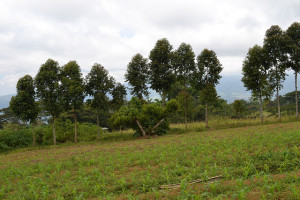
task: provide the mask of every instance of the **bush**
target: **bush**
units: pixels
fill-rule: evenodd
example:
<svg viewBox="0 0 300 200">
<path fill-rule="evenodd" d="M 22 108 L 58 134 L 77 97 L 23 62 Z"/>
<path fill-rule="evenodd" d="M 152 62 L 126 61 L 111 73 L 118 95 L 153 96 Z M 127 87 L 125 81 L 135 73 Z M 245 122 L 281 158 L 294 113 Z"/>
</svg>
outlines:
<svg viewBox="0 0 300 200">
<path fill-rule="evenodd" d="M 169 123 L 167 118 L 178 109 L 179 103 L 174 99 L 168 102 L 165 108 L 162 108 L 160 104 L 156 103 L 147 103 L 142 101 L 135 97 L 134 97 L 129 101 L 128 105 L 124 106 L 110 118 L 110 123 L 112 128 L 117 129 L 123 127 L 132 128 L 135 132 L 136 135 L 143 135 L 143 130 L 146 135 L 158 135 L 165 134 L 169 128 Z"/>
<path fill-rule="evenodd" d="M 30 129 L 23 129 L 21 130 L 16 131 L 14 130 L 1 130 L 0 133 L 0 151 L 5 151 L 11 148 L 24 147 L 28 146 L 32 144 L 32 130 Z"/>
</svg>

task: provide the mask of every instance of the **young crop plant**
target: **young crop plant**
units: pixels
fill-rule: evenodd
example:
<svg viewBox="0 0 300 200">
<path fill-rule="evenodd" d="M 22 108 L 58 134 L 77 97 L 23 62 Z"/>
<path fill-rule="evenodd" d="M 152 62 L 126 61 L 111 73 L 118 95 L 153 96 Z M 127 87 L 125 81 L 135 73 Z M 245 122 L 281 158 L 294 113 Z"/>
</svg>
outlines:
<svg viewBox="0 0 300 200">
<path fill-rule="evenodd" d="M 121 126 L 124 127 L 131 128 L 136 131 L 136 134 L 144 136 L 149 135 L 158 135 L 165 134 L 169 128 L 169 124 L 167 118 L 174 112 L 178 110 L 179 104 L 176 100 L 170 100 L 167 104 L 165 108 L 162 108 L 159 104 L 153 103 L 146 103 L 139 99 L 134 96 L 129 102 L 127 106 L 124 106 L 116 113 L 110 118 L 110 123 L 113 128 L 117 128 Z"/>
</svg>

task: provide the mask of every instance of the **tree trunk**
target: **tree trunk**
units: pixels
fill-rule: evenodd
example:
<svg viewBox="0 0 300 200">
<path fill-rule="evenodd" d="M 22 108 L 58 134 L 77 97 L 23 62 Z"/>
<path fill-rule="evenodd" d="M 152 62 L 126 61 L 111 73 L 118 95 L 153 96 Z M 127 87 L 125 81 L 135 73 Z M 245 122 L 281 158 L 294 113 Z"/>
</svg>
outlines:
<svg viewBox="0 0 300 200">
<path fill-rule="evenodd" d="M 146 133 L 141 125 L 137 119 L 136 118 L 136 122 L 142 132 L 143 136 L 146 136 Z"/>
<path fill-rule="evenodd" d="M 277 98 L 278 112 L 278 117 L 280 122 L 281 120 L 281 116 L 280 107 L 279 94 L 279 85 L 278 84 L 280 83 L 277 82 Z"/>
<path fill-rule="evenodd" d="M 32 123 L 33 131 L 33 144 L 34 148 L 36 145 L 36 141 L 35 132 L 35 128 L 33 124 Z"/>
<path fill-rule="evenodd" d="M 77 143 L 77 117 L 76 113 L 74 113 L 75 127 L 75 143 Z"/>
<path fill-rule="evenodd" d="M 295 98 L 296 102 L 295 100 L 296 106 L 296 117 L 298 120 L 298 96 L 297 92 L 298 94 L 297 87 L 297 73 L 299 72 L 295 71 L 295 96 L 296 100 Z"/>
<path fill-rule="evenodd" d="M 187 95 L 186 90 L 186 86 L 184 83 L 184 105 L 185 119 L 185 126 L 187 132 Z"/>
<path fill-rule="evenodd" d="M 56 140 L 55 127 L 55 118 L 53 115 L 53 144 L 56 145 Z"/>
<path fill-rule="evenodd" d="M 99 141 L 100 137 L 100 132 L 99 119 L 99 112 L 97 108 L 97 127 L 98 131 L 97 129 L 98 137 L 97 137 Z"/>
<path fill-rule="evenodd" d="M 165 108 L 166 102 L 165 103 L 166 95 L 164 91 L 162 93 L 162 107 Z"/>
<path fill-rule="evenodd" d="M 152 132 L 153 134 L 154 132 L 165 119 L 164 117 L 162 120 L 161 120 L 153 127 Z"/>
<path fill-rule="evenodd" d="M 263 109 L 262 98 L 260 94 L 259 100 L 260 106 L 260 110 L 261 122 L 263 125 Z"/>
<path fill-rule="evenodd" d="M 206 103 L 205 113 L 206 127 L 207 129 L 208 127 L 208 103 Z"/>
</svg>

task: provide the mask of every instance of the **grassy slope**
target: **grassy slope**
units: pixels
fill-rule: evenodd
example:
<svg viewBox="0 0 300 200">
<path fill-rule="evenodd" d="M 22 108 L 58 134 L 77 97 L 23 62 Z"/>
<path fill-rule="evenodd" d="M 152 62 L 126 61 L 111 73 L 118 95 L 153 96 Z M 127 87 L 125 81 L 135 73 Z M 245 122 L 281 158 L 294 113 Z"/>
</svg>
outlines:
<svg viewBox="0 0 300 200">
<path fill-rule="evenodd" d="M 233 198 L 240 199 L 247 198 L 254 199 L 261 198 L 270 199 L 275 198 L 295 199 L 299 198 L 300 182 L 300 122 L 295 122 L 289 123 L 247 127 L 168 135 L 149 139 L 139 139 L 126 141 L 79 144 L 68 146 L 62 146 L 38 149 L 21 150 L 0 155 L 0 199 L 104 199 L 169 199 Z M 187 180 L 204 179 L 221 174 L 223 179 L 210 183 L 206 182 L 188 185 Z M 180 189 L 158 190 L 161 184 L 181 183 Z"/>
</svg>

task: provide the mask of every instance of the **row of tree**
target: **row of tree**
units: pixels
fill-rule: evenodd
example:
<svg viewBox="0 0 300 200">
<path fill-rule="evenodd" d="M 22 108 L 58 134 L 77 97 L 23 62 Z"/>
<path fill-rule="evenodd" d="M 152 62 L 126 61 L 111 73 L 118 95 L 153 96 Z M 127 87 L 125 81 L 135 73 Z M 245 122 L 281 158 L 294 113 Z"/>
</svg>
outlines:
<svg viewBox="0 0 300 200">
<path fill-rule="evenodd" d="M 254 47 L 250 48 L 243 64 L 243 76 L 242 81 L 247 89 L 251 91 L 253 97 L 259 100 L 260 104 L 261 122 L 263 122 L 263 106 L 262 100 L 268 100 L 272 97 L 274 92 L 276 92 L 278 115 L 279 121 L 281 118 L 280 101 L 279 94 L 279 90 L 282 89 L 282 83 L 285 79 L 287 69 L 293 69 L 295 76 L 295 84 L 296 116 L 297 119 L 298 117 L 297 76 L 300 70 L 300 24 L 295 21 L 285 32 L 277 25 L 272 26 L 266 31 L 263 46 L 255 45 Z"/>
<path fill-rule="evenodd" d="M 141 99 L 149 94 L 148 85 L 161 95 L 163 105 L 165 105 L 166 97 L 177 83 L 183 86 L 184 102 L 185 125 L 187 130 L 187 88 L 191 87 L 198 91 L 201 91 L 206 103 L 206 126 L 208 126 L 207 108 L 209 103 L 215 101 L 217 98 L 217 93 L 215 87 L 221 77 L 220 74 L 222 67 L 214 51 L 205 49 L 197 56 L 197 62 L 195 62 L 195 55 L 190 44 L 183 43 L 175 50 L 166 38 L 157 41 L 155 47 L 150 51 L 149 59 L 145 58 L 139 53 L 132 57 L 131 61 L 127 67 L 127 71 L 125 75 L 125 79 L 131 87 L 131 94 Z"/>
<path fill-rule="evenodd" d="M 21 120 L 33 124 L 35 123 L 40 110 L 44 110 L 52 118 L 53 132 L 53 143 L 56 144 L 55 123 L 56 118 L 59 117 L 62 112 L 70 111 L 74 114 L 75 130 L 75 142 L 77 142 L 77 115 L 83 104 L 86 97 L 89 97 L 88 102 L 91 107 L 96 110 L 97 115 L 98 133 L 98 140 L 100 135 L 99 124 L 99 111 L 111 109 L 118 110 L 124 103 L 126 95 L 126 88 L 121 84 L 115 82 L 114 78 L 110 76 L 105 68 L 99 64 L 94 64 L 90 72 L 84 79 L 81 72 L 80 67 L 75 61 L 71 61 L 60 68 L 59 63 L 49 58 L 45 63 L 41 65 L 39 71 L 34 79 L 29 75 L 20 78 L 17 84 L 17 95 L 13 97 L 10 102 L 10 107 L 14 114 Z M 35 138 L 34 127 L 33 130 L 33 140 L 35 146 Z M 112 100 L 109 99 L 108 95 L 112 96 Z"/>
<path fill-rule="evenodd" d="M 169 108 L 166 107 L 166 99 L 170 100 L 174 98 L 174 89 L 179 89 L 183 97 L 183 105 L 185 124 L 187 129 L 187 111 L 190 92 L 194 92 L 193 96 L 201 96 L 201 101 L 205 106 L 205 116 L 206 126 L 208 126 L 208 106 L 214 102 L 219 101 L 215 87 L 219 83 L 222 66 L 214 51 L 205 49 L 196 57 L 190 44 L 183 43 L 175 50 L 166 38 L 157 41 L 154 47 L 150 52 L 148 59 L 139 54 L 134 55 L 126 68 L 125 79 L 131 87 L 131 94 L 137 97 L 140 102 L 134 99 L 113 116 L 119 120 L 111 119 L 112 124 L 125 126 L 121 119 L 127 123 L 127 127 L 136 122 L 135 126 L 144 135 L 147 131 L 140 127 L 142 119 L 146 122 L 145 113 L 156 115 L 149 124 L 148 132 L 153 133 L 159 126 L 163 126 L 164 119 L 174 111 L 178 110 L 178 105 L 175 101 L 171 103 Z M 77 142 L 77 115 L 87 97 L 88 105 L 96 111 L 98 130 L 98 139 L 100 134 L 99 125 L 99 112 L 105 110 L 111 110 L 118 111 L 124 103 L 127 89 L 121 84 L 116 82 L 100 64 L 94 64 L 89 74 L 83 79 L 78 63 L 71 61 L 62 67 L 55 61 L 49 58 L 40 68 L 34 80 L 29 74 L 21 78 L 17 85 L 17 95 L 11 99 L 10 106 L 15 115 L 20 119 L 34 124 L 41 107 L 51 116 L 53 128 L 53 141 L 56 145 L 55 126 L 55 121 L 63 111 L 71 111 L 74 117 L 75 127 L 75 142 Z M 292 68 L 295 72 L 296 98 L 297 96 L 297 75 L 299 71 L 300 47 L 300 24 L 295 22 L 285 32 L 278 26 L 273 26 L 266 31 L 263 48 L 257 45 L 250 49 L 243 63 L 243 81 L 246 88 L 252 92 L 252 96 L 260 101 L 261 120 L 263 123 L 262 100 L 269 100 L 275 91 L 277 92 L 278 116 L 280 120 L 280 108 L 279 91 L 282 87 L 282 82 L 285 78 L 287 69 Z M 148 86 L 161 95 L 163 109 L 153 106 L 148 106 L 142 100 L 149 95 Z M 297 97 L 296 99 L 296 114 L 298 118 Z M 235 107 L 240 107 L 239 101 Z"/>
</svg>

